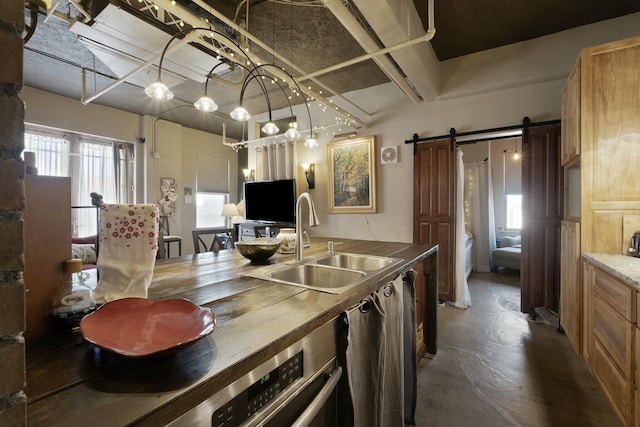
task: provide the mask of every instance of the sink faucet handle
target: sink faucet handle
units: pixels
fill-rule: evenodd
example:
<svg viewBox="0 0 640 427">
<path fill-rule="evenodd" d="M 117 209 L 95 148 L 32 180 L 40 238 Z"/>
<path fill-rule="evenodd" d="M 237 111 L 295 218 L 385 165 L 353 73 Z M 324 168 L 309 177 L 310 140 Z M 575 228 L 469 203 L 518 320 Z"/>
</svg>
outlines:
<svg viewBox="0 0 640 427">
<path fill-rule="evenodd" d="M 339 242 L 329 241 L 328 244 L 328 251 L 329 253 L 333 253 L 334 251 L 334 245 L 338 245 L 343 243 L 344 242 Z"/>
</svg>

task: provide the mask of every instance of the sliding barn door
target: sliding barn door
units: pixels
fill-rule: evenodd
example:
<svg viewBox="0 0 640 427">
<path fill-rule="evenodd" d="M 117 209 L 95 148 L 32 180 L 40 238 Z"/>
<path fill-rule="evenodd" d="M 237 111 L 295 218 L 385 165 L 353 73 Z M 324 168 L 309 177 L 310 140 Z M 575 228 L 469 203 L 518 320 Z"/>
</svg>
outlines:
<svg viewBox="0 0 640 427">
<path fill-rule="evenodd" d="M 536 307 L 546 307 L 557 312 L 559 304 L 560 260 L 560 227 L 562 216 L 561 192 L 562 184 L 560 173 L 560 125 L 550 125 L 530 128 L 528 138 L 524 134 L 522 170 L 523 206 L 521 301 L 521 311 L 534 315 Z"/>
<path fill-rule="evenodd" d="M 417 154 L 414 157 L 414 214 L 413 237 L 414 243 L 423 244 L 438 244 L 438 296 L 441 301 L 454 301 L 454 284 L 455 266 L 454 262 L 455 252 L 454 240 L 455 232 L 455 172 L 454 153 L 450 148 L 450 139 L 446 139 L 417 145 Z"/>
</svg>

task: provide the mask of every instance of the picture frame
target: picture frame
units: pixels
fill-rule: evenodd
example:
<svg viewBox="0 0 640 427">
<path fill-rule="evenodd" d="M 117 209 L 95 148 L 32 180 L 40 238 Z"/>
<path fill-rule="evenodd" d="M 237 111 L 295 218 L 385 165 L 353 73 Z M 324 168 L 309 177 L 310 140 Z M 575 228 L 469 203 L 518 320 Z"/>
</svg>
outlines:
<svg viewBox="0 0 640 427">
<path fill-rule="evenodd" d="M 356 139 L 340 141 L 327 144 L 327 152 L 329 213 L 376 213 L 376 150 L 374 136 Z"/>
</svg>

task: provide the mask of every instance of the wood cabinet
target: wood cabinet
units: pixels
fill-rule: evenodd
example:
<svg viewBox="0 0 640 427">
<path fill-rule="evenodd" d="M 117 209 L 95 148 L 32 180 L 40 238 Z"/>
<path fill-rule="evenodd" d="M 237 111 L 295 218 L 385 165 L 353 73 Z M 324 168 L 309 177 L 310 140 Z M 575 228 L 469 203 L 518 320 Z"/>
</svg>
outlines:
<svg viewBox="0 0 640 427">
<path fill-rule="evenodd" d="M 66 281 L 65 261 L 71 258 L 71 178 L 30 175 L 25 175 L 25 185 L 26 205 L 23 213 L 25 241 L 25 261 L 24 278 L 26 293 L 25 307 L 26 311 L 26 323 L 25 338 L 30 339 L 45 336 L 55 332 L 51 310 L 51 299 L 54 291 Z"/>
<path fill-rule="evenodd" d="M 623 424 L 628 426 L 636 425 L 636 398 L 638 386 L 638 378 L 637 321 L 637 306 L 638 292 L 604 270 L 585 260 L 584 267 L 585 287 L 589 293 L 588 304 L 584 307 L 587 320 L 585 331 L 585 337 L 589 347 L 586 352 L 588 364 Z"/>
<path fill-rule="evenodd" d="M 579 246 L 580 232 L 580 223 L 573 221 L 562 221 L 561 228 L 561 266 L 560 299 L 560 321 L 561 325 L 576 353 L 580 354 L 582 345 L 581 338 L 582 307 L 580 305 L 582 300 L 581 263 Z"/>
<path fill-rule="evenodd" d="M 582 251 L 615 254 L 620 254 L 623 246 L 623 216 L 640 214 L 640 182 L 634 173 L 640 163 L 640 99 L 637 94 L 640 83 L 640 36 L 583 50 L 581 57 L 581 128 L 580 133 L 581 195 Z"/>
<path fill-rule="evenodd" d="M 583 262 L 581 288 L 576 285 L 580 269 L 576 269 L 575 258 L 584 253 L 624 256 L 633 228 L 624 226 L 640 214 L 640 180 L 634 178 L 634 172 L 640 161 L 640 103 L 638 95 L 640 84 L 640 36 L 583 49 L 562 90 L 562 112 L 563 130 L 561 155 L 564 172 L 564 221 L 562 225 L 561 288 L 561 322 L 569 340 L 588 364 L 624 425 L 640 425 L 638 357 L 637 289 L 588 262 Z"/>
<path fill-rule="evenodd" d="M 580 58 L 578 58 L 565 83 L 562 89 L 562 98 L 561 113 L 562 125 L 561 164 L 564 165 L 578 157 L 580 154 L 580 93 Z"/>
<path fill-rule="evenodd" d="M 580 268 L 576 269 L 574 258 L 584 252 L 623 254 L 623 249 L 628 247 L 630 236 L 623 225 L 625 217 L 640 215 L 640 180 L 633 178 L 633 172 L 640 161 L 640 104 L 637 92 L 640 82 L 640 36 L 583 49 L 562 90 L 562 115 L 563 129 L 561 149 L 563 172 L 564 225 L 561 240 L 561 317 L 568 326 L 563 325 L 574 348 L 581 349 L 584 359 L 593 347 L 575 344 L 586 339 L 585 331 L 572 329 L 573 325 L 586 324 L 575 320 L 585 316 L 587 291 L 584 286 L 582 294 L 572 280 L 580 277 Z M 575 236 L 568 230 L 570 220 L 579 228 L 579 235 Z"/>
</svg>

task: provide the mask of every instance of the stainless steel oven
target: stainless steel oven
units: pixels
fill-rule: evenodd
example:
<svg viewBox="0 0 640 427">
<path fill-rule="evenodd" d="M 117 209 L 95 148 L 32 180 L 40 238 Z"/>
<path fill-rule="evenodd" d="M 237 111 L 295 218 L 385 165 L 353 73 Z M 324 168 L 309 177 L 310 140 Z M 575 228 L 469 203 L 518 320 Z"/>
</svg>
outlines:
<svg viewBox="0 0 640 427">
<path fill-rule="evenodd" d="M 342 372 L 336 361 L 336 320 L 327 323 L 232 383 L 171 423 L 170 426 L 253 427 L 257 426 L 276 427 L 290 426 L 335 427 L 337 423 L 337 395 L 336 388 Z"/>
</svg>

